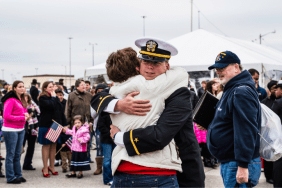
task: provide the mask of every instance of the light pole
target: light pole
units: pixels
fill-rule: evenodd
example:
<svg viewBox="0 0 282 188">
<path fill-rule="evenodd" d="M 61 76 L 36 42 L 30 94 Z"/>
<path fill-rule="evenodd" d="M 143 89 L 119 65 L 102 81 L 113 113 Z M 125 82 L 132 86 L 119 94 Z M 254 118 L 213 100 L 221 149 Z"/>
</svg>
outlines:
<svg viewBox="0 0 282 188">
<path fill-rule="evenodd" d="M 2 78 L 4 81 L 4 69 L 2 69 Z"/>
<path fill-rule="evenodd" d="M 62 65 L 64 68 L 65 66 L 65 78 L 66 80 L 67 70 L 67 66 Z"/>
<path fill-rule="evenodd" d="M 200 11 L 198 11 L 198 29 L 200 29 Z"/>
<path fill-rule="evenodd" d="M 263 37 L 267 35 L 272 33 L 276 33 L 275 29 L 273 32 L 270 32 L 263 35 L 260 34 L 259 38 L 260 40 L 260 45 L 261 43 L 262 36 Z"/>
<path fill-rule="evenodd" d="M 71 87 L 71 41 L 72 37 L 67 38 L 69 39 L 69 57 L 70 69 L 70 73 L 69 77 L 70 85 L 69 87 Z"/>
<path fill-rule="evenodd" d="M 97 43 L 89 43 L 89 45 L 92 45 L 92 55 L 93 65 L 94 67 L 94 45 L 97 45 Z"/>
<path fill-rule="evenodd" d="M 191 33 L 193 29 L 193 0 L 191 0 Z"/>
<path fill-rule="evenodd" d="M 143 35 L 145 38 L 145 20 L 146 16 L 141 16 L 143 19 Z"/>
<path fill-rule="evenodd" d="M 36 72 L 36 76 L 37 76 L 38 70 L 38 68 L 35 68 Z"/>
</svg>

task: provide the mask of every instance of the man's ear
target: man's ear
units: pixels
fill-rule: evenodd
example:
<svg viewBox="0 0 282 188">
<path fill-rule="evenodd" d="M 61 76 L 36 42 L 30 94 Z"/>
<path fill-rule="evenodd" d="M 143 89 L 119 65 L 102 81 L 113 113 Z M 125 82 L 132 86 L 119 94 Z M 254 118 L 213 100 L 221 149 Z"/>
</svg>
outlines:
<svg viewBox="0 0 282 188">
<path fill-rule="evenodd" d="M 168 71 L 170 68 L 170 64 L 169 63 L 165 63 L 167 64 L 165 65 Z"/>
<path fill-rule="evenodd" d="M 140 71 L 140 67 L 136 67 L 136 69 L 139 73 Z"/>
</svg>

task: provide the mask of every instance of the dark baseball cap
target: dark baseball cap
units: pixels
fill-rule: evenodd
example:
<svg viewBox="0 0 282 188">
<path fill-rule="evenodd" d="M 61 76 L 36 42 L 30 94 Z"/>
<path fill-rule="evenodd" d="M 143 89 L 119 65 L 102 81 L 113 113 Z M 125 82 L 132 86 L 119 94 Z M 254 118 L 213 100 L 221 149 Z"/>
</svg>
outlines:
<svg viewBox="0 0 282 188">
<path fill-rule="evenodd" d="M 216 56 L 215 64 L 209 67 L 208 69 L 211 70 L 215 68 L 224 68 L 228 66 L 230 64 L 236 63 L 240 64 L 240 60 L 236 54 L 230 51 L 225 51 L 220 53 L 219 53 L 217 57 Z"/>
<path fill-rule="evenodd" d="M 267 84 L 267 88 L 270 90 L 272 86 L 277 85 L 278 81 L 274 80 L 272 80 Z"/>
</svg>

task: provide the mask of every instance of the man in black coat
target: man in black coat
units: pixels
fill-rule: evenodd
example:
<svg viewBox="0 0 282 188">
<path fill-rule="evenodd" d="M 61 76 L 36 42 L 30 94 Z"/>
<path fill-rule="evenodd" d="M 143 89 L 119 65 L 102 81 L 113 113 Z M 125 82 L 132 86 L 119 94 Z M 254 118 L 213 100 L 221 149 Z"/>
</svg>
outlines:
<svg viewBox="0 0 282 188">
<path fill-rule="evenodd" d="M 110 135 L 110 127 L 112 123 L 110 116 L 108 113 L 100 113 L 97 124 L 97 129 L 99 130 L 100 134 L 100 139 L 103 152 L 103 157 L 104 155 L 103 162 L 103 181 L 105 185 L 111 185 L 113 180 L 112 172 L 111 169 L 111 165 L 112 153 L 116 145 L 115 144 L 113 141 L 113 140 Z M 104 88 L 104 93 L 108 93 L 109 92 L 109 88 L 106 88 L 107 86 L 103 84 L 98 84 L 99 87 L 96 90 Z"/>
<path fill-rule="evenodd" d="M 276 99 L 273 103 L 271 107 L 271 110 L 277 114 L 280 118 L 282 124 L 282 80 L 280 80 L 276 86 Z M 280 158 L 280 159 L 274 162 L 273 165 L 273 181 L 274 187 L 282 187 L 282 178 L 281 180 L 282 174 L 282 158 Z"/>
<path fill-rule="evenodd" d="M 275 104 L 276 96 L 276 86 L 278 82 L 275 80 L 271 80 L 267 85 L 268 88 L 271 93 L 271 95 L 262 100 L 261 104 L 262 103 L 265 104 L 265 105 L 271 109 L 272 109 L 274 102 Z M 264 173 L 266 178 L 266 182 L 273 184 L 273 163 L 274 162 L 270 161 L 263 160 L 264 169 Z"/>
<path fill-rule="evenodd" d="M 32 99 L 38 106 L 38 99 L 39 91 L 36 86 L 37 82 L 37 80 L 35 79 L 33 79 L 31 85 L 32 85 L 30 89 L 30 94 L 32 98 Z"/>
</svg>

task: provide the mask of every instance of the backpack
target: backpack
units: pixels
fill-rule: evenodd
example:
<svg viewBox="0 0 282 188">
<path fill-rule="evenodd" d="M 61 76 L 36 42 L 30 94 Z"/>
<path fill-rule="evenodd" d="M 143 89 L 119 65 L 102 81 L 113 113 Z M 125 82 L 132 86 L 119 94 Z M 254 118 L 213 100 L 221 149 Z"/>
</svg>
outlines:
<svg viewBox="0 0 282 188">
<path fill-rule="evenodd" d="M 269 161 L 275 161 L 282 157 L 282 130 L 281 121 L 278 115 L 265 105 L 261 103 L 261 129 L 259 133 L 260 137 L 260 146 L 259 151 L 260 155 L 264 160 Z"/>
</svg>

